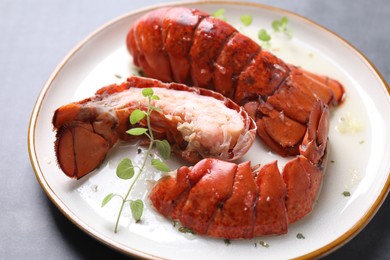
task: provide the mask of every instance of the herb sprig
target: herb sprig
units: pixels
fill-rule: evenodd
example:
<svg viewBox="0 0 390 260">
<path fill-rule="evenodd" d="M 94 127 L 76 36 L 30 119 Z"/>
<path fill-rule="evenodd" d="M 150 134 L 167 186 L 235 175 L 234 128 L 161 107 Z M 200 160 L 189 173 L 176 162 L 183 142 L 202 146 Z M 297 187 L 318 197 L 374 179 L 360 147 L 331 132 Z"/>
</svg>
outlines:
<svg viewBox="0 0 390 260">
<path fill-rule="evenodd" d="M 130 158 L 123 158 L 118 165 L 116 171 L 116 175 L 123 180 L 129 180 L 135 177 L 129 188 L 125 196 L 115 193 L 109 193 L 103 200 L 100 207 L 103 207 L 115 197 L 119 197 L 122 201 L 117 218 L 114 231 L 117 233 L 120 218 L 123 210 L 126 203 L 129 203 L 130 209 L 133 217 L 136 222 L 139 222 L 143 214 L 144 204 L 141 199 L 132 200 L 128 198 L 134 185 L 145 168 L 147 162 L 151 156 L 153 147 L 156 146 L 158 152 L 164 160 L 170 159 L 171 149 L 169 142 L 166 140 L 155 140 L 151 126 L 150 118 L 152 111 L 159 111 L 158 107 L 152 105 L 152 100 L 160 100 L 159 96 L 155 95 L 153 89 L 149 88 L 142 89 L 142 94 L 147 100 L 147 107 L 146 111 L 137 109 L 132 112 L 129 118 L 131 125 L 136 125 L 142 120 L 146 119 L 147 127 L 134 127 L 125 132 L 128 134 L 135 136 L 139 136 L 144 135 L 148 137 L 149 141 L 149 145 L 143 160 L 141 167 L 134 166 Z M 169 171 L 169 167 L 161 160 L 152 156 L 151 160 L 151 165 L 156 169 L 160 171 L 167 172 Z"/>
</svg>

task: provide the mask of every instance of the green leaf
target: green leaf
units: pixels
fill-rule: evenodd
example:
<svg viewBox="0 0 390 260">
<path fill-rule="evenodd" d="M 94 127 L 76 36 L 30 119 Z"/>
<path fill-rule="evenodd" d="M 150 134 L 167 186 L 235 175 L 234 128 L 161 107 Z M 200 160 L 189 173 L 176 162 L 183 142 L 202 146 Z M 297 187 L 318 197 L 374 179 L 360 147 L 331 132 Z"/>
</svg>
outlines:
<svg viewBox="0 0 390 260">
<path fill-rule="evenodd" d="M 291 39 L 292 37 L 292 32 L 287 27 L 288 23 L 288 19 L 287 17 L 283 17 L 279 20 L 275 20 L 272 22 L 272 26 L 275 32 L 282 32 L 286 33 L 289 38 Z"/>
<path fill-rule="evenodd" d="M 137 123 L 143 119 L 146 115 L 146 113 L 144 111 L 137 109 L 133 111 L 130 116 L 130 123 L 133 125 Z"/>
<path fill-rule="evenodd" d="M 170 170 L 169 168 L 165 163 L 158 159 L 152 159 L 151 164 L 153 167 L 160 171 L 165 172 L 169 172 Z"/>
<path fill-rule="evenodd" d="M 225 9 L 221 9 L 223 8 L 217 10 L 211 15 L 217 18 L 224 15 L 225 11 Z"/>
<path fill-rule="evenodd" d="M 223 8 L 217 10 L 211 15 L 214 17 L 225 21 L 227 20 L 225 16 L 224 17 L 225 9 L 221 9 Z"/>
<path fill-rule="evenodd" d="M 130 202 L 130 208 L 133 216 L 137 223 L 138 222 L 139 222 L 143 213 L 144 205 L 142 200 L 138 199 L 134 201 L 132 199 Z"/>
<path fill-rule="evenodd" d="M 148 129 L 146 128 L 133 128 L 126 131 L 126 133 L 130 135 L 138 136 L 146 133 Z"/>
<path fill-rule="evenodd" d="M 119 178 L 127 180 L 127 179 L 131 179 L 134 175 L 134 167 L 131 160 L 127 158 L 124 158 L 118 165 L 116 171 L 116 173 Z"/>
<path fill-rule="evenodd" d="M 170 158 L 171 151 L 171 147 L 168 141 L 166 140 L 156 140 L 156 146 L 159 153 L 162 157 L 162 158 L 166 160 Z"/>
<path fill-rule="evenodd" d="M 282 17 L 280 21 L 281 21 L 282 26 L 285 28 L 287 26 L 288 22 L 288 18 L 286 17 Z"/>
<path fill-rule="evenodd" d="M 271 37 L 265 29 L 260 29 L 258 32 L 258 36 L 259 40 L 266 42 L 270 41 L 271 39 Z"/>
<path fill-rule="evenodd" d="M 272 23 L 272 29 L 273 27 L 274 31 L 278 31 L 276 32 L 280 31 L 281 25 L 281 21 L 277 20 L 274 20 Z"/>
<path fill-rule="evenodd" d="M 111 193 L 107 195 L 106 196 L 103 200 L 101 204 L 101 207 L 103 207 L 115 196 L 117 195 L 115 193 Z"/>
<path fill-rule="evenodd" d="M 151 96 L 151 100 L 160 100 L 160 97 L 156 95 L 152 95 L 154 96 Z"/>
<path fill-rule="evenodd" d="M 251 15 L 242 15 L 240 18 L 240 19 L 244 26 L 248 26 L 252 23 L 253 19 Z"/>
<path fill-rule="evenodd" d="M 143 96 L 145 97 L 149 97 L 153 96 L 154 92 L 153 89 L 149 88 L 144 88 L 142 91 Z"/>
</svg>

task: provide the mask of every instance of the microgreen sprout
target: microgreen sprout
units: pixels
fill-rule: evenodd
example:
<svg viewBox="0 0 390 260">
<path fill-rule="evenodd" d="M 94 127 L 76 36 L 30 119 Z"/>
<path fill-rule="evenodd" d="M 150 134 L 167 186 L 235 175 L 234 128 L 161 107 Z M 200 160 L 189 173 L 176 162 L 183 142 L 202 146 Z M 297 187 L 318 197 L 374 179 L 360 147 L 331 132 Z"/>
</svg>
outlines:
<svg viewBox="0 0 390 260">
<path fill-rule="evenodd" d="M 252 24 L 253 18 L 251 15 L 242 15 L 240 18 L 241 21 L 244 26 L 248 26 Z"/>
<path fill-rule="evenodd" d="M 227 20 L 225 16 L 224 17 L 225 11 L 225 9 L 221 9 L 223 8 L 217 10 L 211 15 L 214 17 L 222 20 L 225 21 Z"/>
<path fill-rule="evenodd" d="M 271 44 L 272 34 L 281 33 L 283 33 L 287 35 L 288 39 L 292 39 L 292 32 L 288 27 L 288 18 L 283 16 L 280 20 L 276 20 L 272 21 L 271 26 L 272 24 L 273 31 L 267 31 L 267 30 L 263 28 L 258 31 L 258 38 L 261 42 L 263 47 L 265 48 L 269 48 Z"/>
<path fill-rule="evenodd" d="M 260 29 L 258 32 L 258 38 L 262 43 L 263 47 L 268 48 L 270 45 L 271 36 L 267 31 L 266 29 Z"/>
<path fill-rule="evenodd" d="M 272 23 L 272 28 L 273 28 L 275 32 L 281 32 L 285 33 L 288 37 L 290 40 L 292 37 L 292 31 L 287 27 L 288 23 L 288 19 L 287 17 L 283 17 L 279 20 L 274 20 Z"/>
<path fill-rule="evenodd" d="M 142 90 L 142 94 L 147 100 L 147 107 L 146 111 L 137 109 L 132 112 L 129 118 L 130 124 L 134 126 L 125 133 L 135 136 L 146 135 L 149 140 L 149 145 L 144 157 L 141 167 L 134 166 L 130 158 L 123 159 L 118 165 L 116 170 L 116 174 L 120 179 L 127 180 L 134 179 L 129 188 L 125 196 L 120 195 L 115 193 L 111 193 L 105 196 L 100 206 L 103 207 L 115 197 L 119 197 L 122 201 L 117 218 L 114 231 L 117 232 L 120 218 L 124 207 L 126 203 L 129 203 L 130 209 L 134 220 L 138 223 L 141 219 L 145 205 L 141 199 L 131 200 L 128 198 L 134 185 L 143 171 L 148 160 L 150 160 L 152 166 L 159 171 L 168 172 L 169 168 L 164 162 L 159 159 L 154 157 L 151 152 L 154 146 L 156 146 L 158 152 L 162 158 L 166 160 L 170 158 L 171 148 L 167 140 L 155 140 L 151 126 L 150 117 L 152 112 L 160 109 L 152 105 L 152 101 L 160 99 L 151 88 L 146 88 Z M 138 125 L 142 120 L 146 121 L 147 128 Z M 137 153 L 140 154 L 142 150 L 138 149 Z"/>
</svg>

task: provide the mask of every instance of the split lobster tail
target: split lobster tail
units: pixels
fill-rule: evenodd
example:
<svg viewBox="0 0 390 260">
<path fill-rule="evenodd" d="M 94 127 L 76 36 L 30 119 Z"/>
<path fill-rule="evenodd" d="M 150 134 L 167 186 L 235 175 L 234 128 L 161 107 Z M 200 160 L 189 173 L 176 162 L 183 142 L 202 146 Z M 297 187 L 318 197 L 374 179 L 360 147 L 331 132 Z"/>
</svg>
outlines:
<svg viewBox="0 0 390 260">
<path fill-rule="evenodd" d="M 118 140 L 129 141 L 136 137 L 125 134 L 127 130 L 133 127 L 147 127 L 146 119 L 141 120 L 137 125 L 130 125 L 129 116 L 136 109 L 147 111 L 147 100 L 142 94 L 142 88 L 152 88 L 161 99 L 152 101 L 152 105 L 159 108 L 151 113 L 150 118 L 151 127 L 155 137 L 159 139 L 165 139 L 170 143 L 173 152 L 190 163 L 195 163 L 204 158 L 208 157 L 226 160 L 234 160 L 240 158 L 249 150 L 255 139 L 256 127 L 255 123 L 243 109 L 232 101 L 215 92 L 205 89 L 191 88 L 184 85 L 172 83 L 168 84 L 156 80 L 137 77 L 132 77 L 120 85 L 115 84 L 99 89 L 93 97 L 77 102 L 62 106 L 56 110 L 53 119 L 53 125 L 56 132 L 55 151 L 59 165 L 65 174 L 73 178 L 81 178 L 98 167 L 102 163 L 110 149 L 116 144 Z"/>
<path fill-rule="evenodd" d="M 326 162 L 327 138 L 329 114 L 328 106 L 318 101 L 312 111 L 309 121 L 309 126 L 300 149 L 301 155 L 287 163 L 280 173 L 276 160 L 261 167 L 259 165 L 251 167 L 249 162 L 237 164 L 214 159 L 204 159 L 192 167 L 182 167 L 176 171 L 176 176 L 170 175 L 162 178 L 155 186 L 149 196 L 156 210 L 165 217 L 179 221 L 182 225 L 201 235 L 230 239 L 252 238 L 258 236 L 283 234 L 287 233 L 288 225 L 302 218 L 311 212 L 322 181 Z M 311 156 L 312 152 L 316 156 Z"/>
</svg>

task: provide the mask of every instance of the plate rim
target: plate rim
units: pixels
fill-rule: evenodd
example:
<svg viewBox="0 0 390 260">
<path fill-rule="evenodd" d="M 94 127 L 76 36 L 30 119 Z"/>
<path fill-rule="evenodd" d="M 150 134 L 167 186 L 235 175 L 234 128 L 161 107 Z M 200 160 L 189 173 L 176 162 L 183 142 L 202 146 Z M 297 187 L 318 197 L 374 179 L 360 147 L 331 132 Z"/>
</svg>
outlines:
<svg viewBox="0 0 390 260">
<path fill-rule="evenodd" d="M 27 137 L 29 158 L 36 177 L 41 187 L 49 198 L 65 217 L 87 234 L 103 244 L 126 255 L 145 258 L 146 259 L 165 259 L 157 256 L 129 247 L 103 235 L 85 223 L 65 205 L 51 188 L 47 182 L 38 162 L 35 143 L 35 129 L 37 124 L 37 120 L 42 104 L 49 89 L 55 79 L 62 69 L 77 52 L 93 38 L 97 35 L 123 19 L 141 13 L 150 11 L 165 6 L 189 6 L 197 4 L 205 5 L 212 4 L 221 4 L 254 7 L 258 9 L 263 9 L 292 16 L 301 20 L 306 23 L 330 34 L 339 40 L 355 53 L 373 71 L 373 75 L 376 76 L 390 99 L 390 87 L 384 78 L 371 61 L 360 51 L 349 42 L 336 33 L 304 16 L 288 10 L 281 8 L 260 3 L 240 1 L 215 0 L 211 1 L 200 0 L 196 1 L 179 1 L 151 5 L 131 11 L 112 19 L 94 30 L 69 51 L 55 68 L 44 84 L 35 103 L 30 117 Z M 293 259 L 304 259 L 322 257 L 336 250 L 344 245 L 356 236 L 368 224 L 378 211 L 385 200 L 390 190 L 390 173 L 389 171 L 387 179 L 379 195 L 371 206 L 353 226 L 336 239 L 329 243 L 311 252 Z"/>
</svg>

